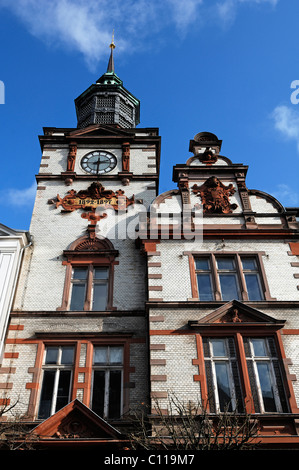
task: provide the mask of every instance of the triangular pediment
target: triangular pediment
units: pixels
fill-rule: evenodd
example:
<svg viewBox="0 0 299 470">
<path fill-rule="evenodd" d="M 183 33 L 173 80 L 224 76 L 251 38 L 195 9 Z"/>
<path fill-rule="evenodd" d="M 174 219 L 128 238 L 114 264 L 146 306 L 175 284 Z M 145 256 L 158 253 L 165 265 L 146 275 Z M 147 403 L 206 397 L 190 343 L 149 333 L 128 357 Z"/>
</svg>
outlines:
<svg viewBox="0 0 299 470">
<path fill-rule="evenodd" d="M 80 401 L 76 399 L 37 426 L 31 432 L 40 439 L 93 439 L 116 440 L 122 439 L 122 434 L 103 419 L 94 413 L 91 409 L 87 407 Z"/>
<path fill-rule="evenodd" d="M 93 125 L 89 125 L 88 127 L 81 129 L 76 129 L 68 135 L 73 138 L 80 137 L 85 137 L 106 136 L 127 136 L 127 137 L 132 135 L 132 131 L 127 130 L 123 128 L 117 126 L 107 125 Z"/>
<path fill-rule="evenodd" d="M 199 326 L 218 325 L 223 324 L 230 325 L 234 324 L 239 325 L 245 324 L 250 325 L 254 324 L 261 325 L 283 325 L 285 320 L 278 320 L 248 305 L 236 300 L 232 300 L 199 320 L 195 321 L 189 321 L 189 326 L 194 327 Z"/>
</svg>

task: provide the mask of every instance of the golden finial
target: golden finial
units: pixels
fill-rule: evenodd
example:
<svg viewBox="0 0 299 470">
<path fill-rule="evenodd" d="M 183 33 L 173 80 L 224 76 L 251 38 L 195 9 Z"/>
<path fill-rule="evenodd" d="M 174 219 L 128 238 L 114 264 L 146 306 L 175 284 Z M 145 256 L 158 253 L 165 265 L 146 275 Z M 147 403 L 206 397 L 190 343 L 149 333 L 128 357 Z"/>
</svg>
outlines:
<svg viewBox="0 0 299 470">
<path fill-rule="evenodd" d="M 114 28 L 113 30 L 112 37 L 112 41 L 109 47 L 112 49 L 115 49 L 116 45 L 115 47 L 114 40 Z"/>
</svg>

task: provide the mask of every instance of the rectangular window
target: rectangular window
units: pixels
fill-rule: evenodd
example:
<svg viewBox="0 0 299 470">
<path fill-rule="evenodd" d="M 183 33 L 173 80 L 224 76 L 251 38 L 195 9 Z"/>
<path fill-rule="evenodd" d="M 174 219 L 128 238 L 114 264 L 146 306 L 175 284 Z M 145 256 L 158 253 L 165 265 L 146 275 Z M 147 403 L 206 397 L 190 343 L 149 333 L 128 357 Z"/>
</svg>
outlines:
<svg viewBox="0 0 299 470">
<path fill-rule="evenodd" d="M 264 338 L 246 338 L 244 340 L 244 345 L 246 356 L 247 366 L 249 374 L 251 388 L 256 412 L 264 413 L 283 412 L 287 412 L 288 409 L 279 362 L 276 351 L 274 340 L 272 337 Z"/>
<path fill-rule="evenodd" d="M 259 271 L 257 261 L 254 257 L 241 257 L 242 264 L 245 281 L 249 300 L 263 300 L 264 298 L 262 291 Z"/>
<path fill-rule="evenodd" d="M 260 267 L 258 257 L 254 255 L 242 255 L 238 254 L 226 255 L 222 255 L 212 254 L 195 257 L 195 269 L 197 284 L 198 298 L 203 301 L 222 300 L 229 301 L 234 300 L 252 300 L 259 301 L 265 298 Z"/>
<path fill-rule="evenodd" d="M 240 290 L 237 269 L 234 257 L 220 257 L 216 256 L 217 269 L 217 273 L 219 277 L 221 296 L 222 300 L 229 301 L 233 299 L 240 299 Z"/>
<path fill-rule="evenodd" d="M 74 311 L 79 310 L 83 310 L 86 296 L 87 280 L 88 268 L 73 268 L 72 285 L 72 293 L 71 297 L 70 310 Z"/>
<path fill-rule="evenodd" d="M 72 374 L 74 359 L 74 346 L 52 346 L 46 348 L 45 359 L 43 369 L 43 378 L 38 416 L 39 419 L 46 419 L 67 404 L 70 400 Z"/>
<path fill-rule="evenodd" d="M 93 375 L 92 400 L 92 410 L 97 414 L 105 419 L 115 419 L 120 417 L 122 412 L 122 393 L 123 371 L 123 347 L 119 346 L 96 346 L 94 350 L 93 364 L 94 368 Z"/>
<path fill-rule="evenodd" d="M 96 267 L 90 266 L 88 267 L 74 267 L 73 269 L 71 283 L 71 290 L 70 311 L 76 311 L 85 310 L 102 311 L 107 309 L 108 297 L 108 291 L 109 271 L 108 267 Z"/>
<path fill-rule="evenodd" d="M 237 410 L 238 411 L 243 411 L 243 403 L 235 346 L 233 338 L 203 338 L 203 342 L 205 363 L 206 376 L 210 409 L 211 413 Z"/>
<path fill-rule="evenodd" d="M 214 290 L 212 280 L 212 273 L 210 264 L 210 260 L 207 258 L 198 258 L 195 260 L 198 291 L 200 300 L 207 301 L 214 300 L 214 296 L 213 292 Z"/>
<path fill-rule="evenodd" d="M 93 282 L 92 299 L 93 297 L 92 304 L 92 310 L 99 311 L 105 310 L 107 306 L 108 292 L 108 268 L 104 267 L 96 267 L 93 271 Z"/>
</svg>

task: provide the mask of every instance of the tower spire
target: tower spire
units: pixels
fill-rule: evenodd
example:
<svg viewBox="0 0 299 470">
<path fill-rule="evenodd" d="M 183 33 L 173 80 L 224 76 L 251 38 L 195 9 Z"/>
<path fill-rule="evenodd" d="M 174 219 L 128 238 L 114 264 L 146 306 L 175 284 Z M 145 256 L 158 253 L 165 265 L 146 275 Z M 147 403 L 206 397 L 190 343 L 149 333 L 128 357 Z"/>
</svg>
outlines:
<svg viewBox="0 0 299 470">
<path fill-rule="evenodd" d="M 114 64 L 113 51 L 115 48 L 116 47 L 114 43 L 114 29 L 112 35 L 112 40 L 110 46 L 109 46 L 111 50 L 110 56 L 107 69 L 107 73 L 115 73 Z"/>
<path fill-rule="evenodd" d="M 79 96 L 75 101 L 78 128 L 84 128 L 90 125 L 99 124 L 116 125 L 123 128 L 134 128 L 140 123 L 140 101 L 125 88 L 122 81 L 116 74 L 114 69 L 113 50 L 115 49 L 114 38 L 114 29 L 110 46 L 111 51 L 109 60 L 107 70 L 100 78 Z"/>
</svg>

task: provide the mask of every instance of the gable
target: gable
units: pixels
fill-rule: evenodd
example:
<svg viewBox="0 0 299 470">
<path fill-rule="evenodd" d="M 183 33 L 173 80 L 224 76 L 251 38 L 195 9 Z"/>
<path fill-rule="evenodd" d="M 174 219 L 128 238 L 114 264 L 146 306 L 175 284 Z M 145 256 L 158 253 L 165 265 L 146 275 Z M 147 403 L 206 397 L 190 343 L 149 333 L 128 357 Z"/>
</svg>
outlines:
<svg viewBox="0 0 299 470">
<path fill-rule="evenodd" d="M 53 415 L 44 421 L 32 430 L 32 434 L 40 439 L 91 439 L 118 440 L 122 439 L 122 434 L 78 400 L 76 399 L 70 403 Z"/>
<path fill-rule="evenodd" d="M 236 300 L 233 300 L 223 305 L 211 313 L 197 321 L 189 321 L 189 327 L 203 326 L 215 326 L 226 325 L 230 326 L 235 325 L 242 326 L 240 325 L 249 326 L 255 325 L 258 326 L 271 326 L 282 327 L 286 321 L 282 320 L 278 320 L 250 306 Z"/>
<path fill-rule="evenodd" d="M 76 129 L 68 135 L 73 138 L 78 137 L 83 137 L 106 136 L 123 136 L 127 137 L 132 135 L 132 131 L 127 130 L 123 128 L 117 127 L 115 124 L 114 126 L 108 125 L 91 125 L 87 127 L 82 129 Z"/>
</svg>

